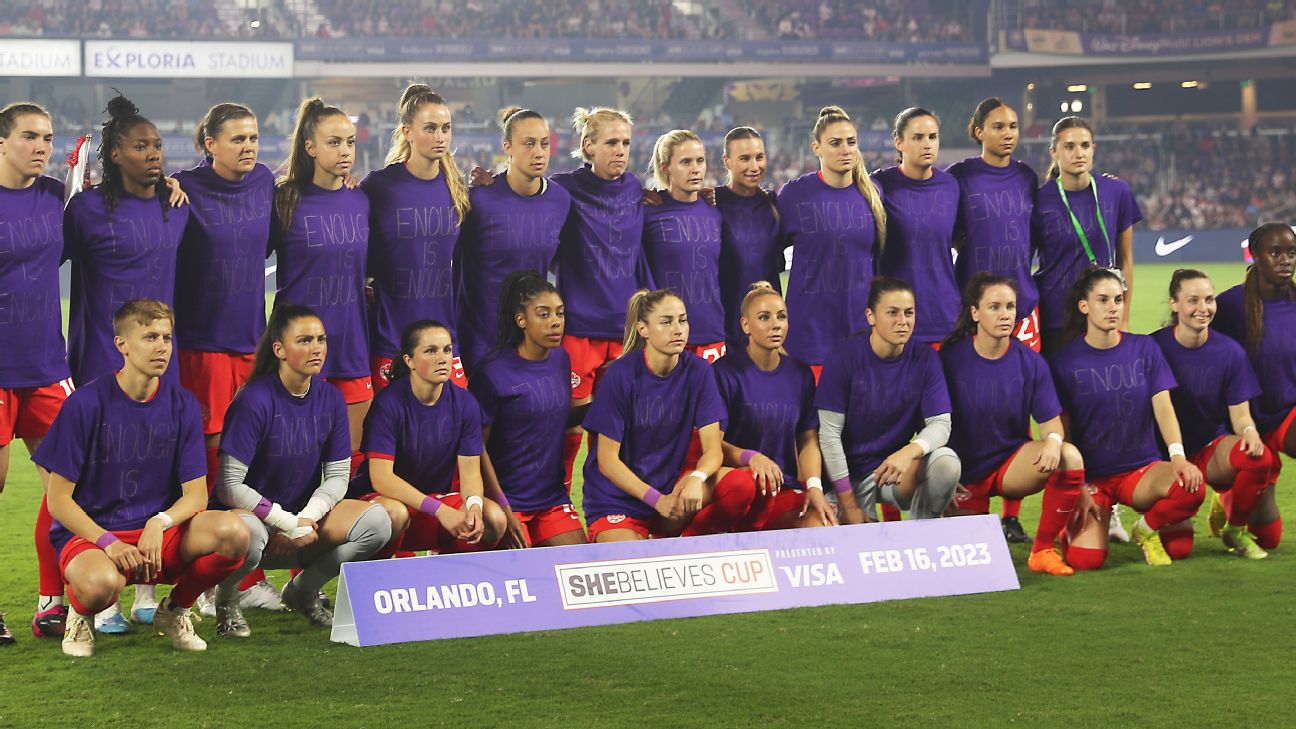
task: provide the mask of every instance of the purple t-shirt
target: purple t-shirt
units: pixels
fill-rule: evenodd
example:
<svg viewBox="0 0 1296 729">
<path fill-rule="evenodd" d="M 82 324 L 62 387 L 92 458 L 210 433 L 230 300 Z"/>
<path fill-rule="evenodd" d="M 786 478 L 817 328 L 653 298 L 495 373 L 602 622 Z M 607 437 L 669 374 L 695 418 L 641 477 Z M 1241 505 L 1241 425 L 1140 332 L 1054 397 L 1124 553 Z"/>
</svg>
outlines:
<svg viewBox="0 0 1296 729">
<path fill-rule="evenodd" d="M 366 273 L 366 256 L 369 233 L 369 202 L 363 192 L 343 186 L 331 191 L 308 183 L 303 189 L 288 232 L 284 234 L 277 223 L 273 228 L 270 246 L 277 252 L 276 305 L 282 302 L 306 306 L 314 310 L 323 322 L 328 342 L 328 353 L 321 373 L 322 377 L 345 378 L 365 377 L 370 374 L 368 336 L 365 321 L 364 285 Z"/>
<path fill-rule="evenodd" d="M 916 318 L 913 334 L 914 342 L 934 342 L 942 340 L 952 332 L 959 311 L 961 296 L 955 277 L 952 249 L 954 227 L 959 208 L 960 188 L 957 179 L 944 171 L 933 169 L 931 178 L 917 181 L 906 176 L 897 165 L 874 173 L 873 178 L 883 194 L 887 218 L 887 241 L 879 265 L 880 273 L 907 281 L 912 286 L 916 303 Z"/>
<path fill-rule="evenodd" d="M 369 459 L 380 458 L 394 461 L 394 474 L 426 494 L 444 494 L 450 491 L 458 457 L 480 456 L 483 451 L 480 408 L 475 398 L 466 390 L 449 383 L 443 386 L 441 395 L 434 405 L 425 405 L 416 398 L 407 377 L 395 381 L 378 393 L 365 420 L 361 449 Z M 368 468 L 362 468 L 356 478 L 365 492 L 374 491 Z"/>
<path fill-rule="evenodd" d="M 520 270 L 534 270 L 547 277 L 559 244 L 559 236 L 571 206 L 571 197 L 564 187 L 546 181 L 539 194 L 529 197 L 520 196 L 510 187 L 504 174 L 499 174 L 492 185 L 473 187 L 470 192 L 471 210 L 461 231 L 455 272 L 458 283 L 458 346 L 466 367 L 471 371 L 495 343 L 501 286 L 507 275 Z"/>
<path fill-rule="evenodd" d="M 273 212 L 274 176 L 268 167 L 259 163 L 241 181 L 230 181 L 217 174 L 208 161 L 174 175 L 190 198 L 190 218 L 179 247 L 175 309 L 177 338 L 190 350 L 246 354 L 253 353 L 265 327 L 264 264 Z"/>
<path fill-rule="evenodd" d="M 1196 453 L 1217 437 L 1232 432 L 1227 407 L 1247 402 L 1260 395 L 1261 391 L 1242 346 L 1219 331 L 1211 331 L 1203 345 L 1194 349 L 1187 349 L 1176 340 L 1173 326 L 1167 326 L 1151 335 L 1160 348 L 1178 384 L 1171 394 L 1187 454 Z"/>
<path fill-rule="evenodd" d="M 783 356 L 775 369 L 768 372 L 761 370 L 751 359 L 744 347 L 734 347 L 713 366 L 720 395 L 728 415 L 725 425 L 724 441 L 740 448 L 754 450 L 772 459 L 783 471 L 785 488 L 799 488 L 797 438 L 799 434 L 819 427 L 818 414 L 814 404 L 815 384 L 812 372 L 806 365 L 788 356 Z"/>
<path fill-rule="evenodd" d="M 1032 220 L 1032 238 L 1038 252 L 1039 266 L 1035 278 L 1040 296 L 1041 328 L 1058 329 L 1064 325 L 1070 288 L 1083 270 L 1091 265 L 1073 225 L 1071 218 L 1059 195 L 1056 182 L 1051 180 L 1043 183 L 1038 192 Z M 1089 188 L 1067 193 L 1067 200 L 1100 266 L 1113 267 L 1118 234 L 1142 220 L 1141 211 L 1128 184 L 1122 180 L 1104 175 L 1093 175 L 1091 179 L 1096 182 L 1104 222 L 1110 237 L 1110 247 L 1097 220 L 1093 191 Z"/>
<path fill-rule="evenodd" d="M 165 209 L 157 198 L 146 199 L 120 192 L 115 210 L 109 214 L 101 186 L 76 195 L 66 208 L 64 219 L 65 257 L 72 261 L 68 346 L 69 366 L 78 385 L 123 368 L 123 358 L 113 344 L 112 317 L 122 304 L 137 298 L 152 298 L 173 306 L 178 247 L 189 218 L 189 206 Z M 173 360 L 167 376 L 178 381 L 178 368 Z"/>
<path fill-rule="evenodd" d="M 808 364 L 823 364 L 835 346 L 853 334 L 868 328 L 865 313 L 871 281 L 877 271 L 878 244 L 874 217 L 870 206 L 856 187 L 834 188 L 826 184 L 818 172 L 812 172 L 785 183 L 778 193 L 777 204 L 784 245 L 793 247 L 793 257 L 788 283 L 789 332 L 785 347 L 789 353 Z"/>
<path fill-rule="evenodd" d="M 726 415 L 710 365 L 690 352 L 681 353 L 677 367 L 663 378 L 648 369 L 643 352 L 635 350 L 612 363 L 599 383 L 599 394 L 585 416 L 584 426 L 593 436 L 584 469 L 584 508 L 587 524 L 612 514 L 622 514 L 641 519 L 651 518 L 655 512 L 652 507 L 628 495 L 603 475 L 598 465 L 598 435 L 603 434 L 620 443 L 619 459 L 644 482 L 665 494 L 671 492 L 684 466 L 693 430 L 723 421 Z"/>
<path fill-rule="evenodd" d="M 469 388 L 481 407 L 482 425 L 492 428 L 487 448 L 496 474 L 513 510 L 523 512 L 542 510 L 572 502 L 564 484 L 563 444 L 570 410 L 570 360 L 565 350 L 560 347 L 549 351 L 547 358 L 540 361 L 525 360 L 514 351 L 498 352 L 488 357 L 469 381 Z"/>
<path fill-rule="evenodd" d="M 772 195 L 761 192 L 751 196 L 738 195 L 727 187 L 720 187 L 715 190 L 717 208 L 721 214 L 720 292 L 725 314 L 726 340 L 733 346 L 745 346 L 747 339 L 740 326 L 741 304 L 751 284 L 757 281 L 767 281 L 781 292 L 780 275 L 784 268 L 783 245 Z"/>
<path fill-rule="evenodd" d="M 1263 313 L 1264 331 L 1257 356 L 1249 356 L 1262 393 L 1252 401 L 1252 414 L 1261 433 L 1267 434 L 1279 426 L 1296 405 L 1296 300 L 1288 295 L 1265 300 Z M 1217 296 L 1218 310 L 1212 327 L 1223 332 L 1245 347 L 1248 329 L 1246 324 L 1243 285 L 1238 285 Z"/>
<path fill-rule="evenodd" d="M 1161 459 L 1157 444 L 1157 428 L 1151 400 L 1158 392 L 1174 390 L 1177 383 L 1160 349 L 1149 335 L 1124 334 L 1118 346 L 1103 350 L 1093 348 L 1081 336 L 1061 348 L 1049 361 L 1060 402 L 1070 418 L 1070 439 L 1084 454 L 1086 473 L 1090 478 L 1125 473 Z"/>
<path fill-rule="evenodd" d="M 628 172 L 612 182 L 598 178 L 588 164 L 576 170 L 554 175 L 550 180 L 569 191 L 572 203 L 570 213 L 562 230 L 556 262 L 558 285 L 562 291 L 567 310 L 566 333 L 573 336 L 621 341 L 623 335 L 626 307 L 634 292 L 642 288 L 653 288 L 642 248 L 644 212 L 642 184 L 636 176 Z"/>
<path fill-rule="evenodd" d="M 1019 287 L 1017 306 L 1018 320 L 1027 318 L 1038 304 L 1039 292 L 1031 272 L 1033 250 L 1031 244 L 1031 220 L 1039 183 L 1037 174 L 1024 162 L 1012 160 L 1003 168 L 993 166 L 978 156 L 951 165 L 946 171 L 960 182 L 960 198 L 957 228 L 963 241 L 956 263 L 956 278 L 961 291 L 977 272 L 987 272 L 1014 279 Z"/>
<path fill-rule="evenodd" d="M 294 513 L 301 510 L 321 483 L 324 463 L 350 459 L 352 454 L 346 405 L 339 390 L 317 377 L 304 397 L 298 398 L 288 392 L 276 373 L 250 380 L 236 395 L 227 413 L 219 449 L 249 466 L 245 483 L 267 499 Z"/>
<path fill-rule="evenodd" d="M 838 346 L 824 366 L 815 400 L 817 409 L 845 414 L 845 423 L 842 438 L 850 475 L 854 480 L 866 477 L 888 456 L 906 445 L 924 425 L 925 419 L 950 412 L 951 406 L 940 361 L 935 351 L 923 343 L 906 346 L 898 357 L 885 361 L 873 351 L 868 336 L 857 336 Z"/>
<path fill-rule="evenodd" d="M 23 388 L 44 386 L 70 377 L 63 335 L 58 271 L 63 253 L 63 182 L 41 175 L 27 189 L 15 190 L 0 186 L 0 348 L 5 354 L 0 360 L 0 388 Z"/>
<path fill-rule="evenodd" d="M 99 526 L 109 531 L 141 530 L 149 518 L 173 505 L 181 495 L 181 484 L 206 476 L 206 463 L 200 407 L 194 395 L 163 377 L 153 397 L 143 403 L 131 399 L 122 390 L 114 374 L 107 374 L 82 386 L 71 394 L 32 458 L 38 465 L 75 483 L 73 499 Z M 57 551 L 75 535 L 55 521 L 49 535 Z"/>
<path fill-rule="evenodd" d="M 962 463 L 962 483 L 969 484 L 978 481 L 997 468 L 1022 445 L 1031 441 L 1030 419 L 1042 424 L 1058 416 L 1061 410 L 1048 366 L 1043 357 L 1013 338 L 1009 338 L 1009 349 L 1000 359 L 986 359 L 975 351 L 973 338 L 969 337 L 943 347 L 940 353 L 952 407 L 952 426 L 949 445 L 959 456 Z"/>
<path fill-rule="evenodd" d="M 454 207 L 444 173 L 431 180 L 422 180 L 411 174 L 403 163 L 393 163 L 366 176 L 359 187 L 369 198 L 369 225 L 371 232 L 367 272 L 373 277 L 374 302 L 370 314 L 370 337 L 373 357 L 395 358 L 400 350 L 400 335 L 405 326 L 422 319 L 431 319 L 455 327 L 455 295 L 452 265 L 461 223 Z"/>
<path fill-rule="evenodd" d="M 646 206 L 644 212 L 644 250 L 655 285 L 675 291 L 684 300 L 690 325 L 689 346 L 700 346 L 722 342 L 725 338 L 723 306 L 720 293 L 719 270 L 721 243 L 721 213 L 701 197 L 691 203 L 682 203 L 664 194 L 662 202 L 655 206 Z"/>
</svg>

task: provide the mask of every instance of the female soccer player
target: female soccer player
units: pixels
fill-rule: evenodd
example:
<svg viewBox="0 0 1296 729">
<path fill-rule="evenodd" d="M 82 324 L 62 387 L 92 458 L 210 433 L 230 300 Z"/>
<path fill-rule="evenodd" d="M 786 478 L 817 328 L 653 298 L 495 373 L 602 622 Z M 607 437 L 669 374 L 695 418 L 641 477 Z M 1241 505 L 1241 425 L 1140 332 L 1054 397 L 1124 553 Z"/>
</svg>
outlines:
<svg viewBox="0 0 1296 729">
<path fill-rule="evenodd" d="M 723 160 L 727 173 L 726 185 L 715 190 L 715 204 L 721 215 L 720 291 L 725 313 L 726 340 L 730 346 L 745 347 L 746 337 L 741 328 L 742 304 L 752 283 L 762 281 L 770 283 L 781 294 L 779 275 L 784 269 L 783 245 L 778 215 L 773 196 L 761 187 L 766 178 L 768 160 L 762 136 L 752 127 L 737 127 L 726 134 Z"/>
<path fill-rule="evenodd" d="M 959 206 L 960 185 L 952 175 L 935 167 L 940 145 L 938 117 L 926 109 L 912 106 L 896 116 L 893 129 L 894 143 L 900 158 L 898 165 L 874 173 L 873 178 L 883 194 L 887 218 L 886 244 L 878 269 L 884 274 L 910 283 L 923 315 L 914 322 L 913 341 L 936 346 L 952 332 L 959 313 L 960 292 L 955 279 L 952 248 L 954 228 Z"/>
<path fill-rule="evenodd" d="M 71 394 L 33 459 L 51 473 L 47 489 L 49 508 L 56 521 L 52 533 L 72 608 L 68 616 L 62 651 L 70 656 L 92 656 L 95 642 L 89 619 L 115 602 L 126 584 L 175 583 L 168 600 L 157 608 L 152 622 L 182 651 L 202 651 L 207 644 L 195 634 L 188 611 L 198 596 L 240 567 L 248 546 L 248 533 L 233 515 L 207 510 L 201 418 L 195 396 L 162 375 L 167 371 L 172 352 L 173 313 L 164 302 L 144 299 L 128 301 L 113 314 L 114 342 L 124 364 L 119 371 L 95 379 Z"/>
<path fill-rule="evenodd" d="M 398 356 L 401 330 L 415 320 L 429 319 L 455 323 L 455 289 L 452 265 L 461 226 L 471 206 L 465 177 L 453 160 L 451 111 L 446 101 L 425 84 L 414 83 L 407 86 L 400 96 L 398 122 L 384 168 L 368 174 L 360 186 L 369 198 L 371 239 L 368 270 L 373 279 L 374 300 L 370 318 L 371 364 L 373 389 L 380 390 L 388 384 L 391 361 Z M 461 388 L 466 385 L 462 364 L 456 356 L 452 381 Z"/>
<path fill-rule="evenodd" d="M 1133 290 L 1133 226 L 1143 218 L 1127 182 L 1108 176 L 1092 174 L 1095 148 L 1091 126 L 1081 118 L 1070 116 L 1060 120 L 1053 126 L 1050 150 L 1053 161 L 1038 192 L 1032 218 L 1033 238 L 1039 257 L 1039 269 L 1035 277 L 1040 296 L 1040 316 L 1042 351 L 1050 355 L 1062 345 L 1062 327 L 1074 308 L 1074 303 L 1065 298 L 1072 284 L 1089 267 L 1101 267 L 1117 272 L 1124 287 L 1126 300 L 1120 325 L 1122 331 L 1128 330 L 1129 298 Z"/>
<path fill-rule="evenodd" d="M 354 165 L 355 129 L 345 112 L 315 97 L 301 102 L 297 124 L 290 138 L 290 154 L 284 165 L 284 175 L 276 186 L 271 248 L 278 254 L 275 305 L 292 304 L 310 307 L 323 322 L 335 355 L 326 360 L 320 374 L 341 391 L 347 406 L 353 452 L 353 468 L 358 465 L 362 423 L 373 397 L 369 363 L 364 294 L 371 205 L 363 192 L 346 187 L 344 180 Z"/>
<path fill-rule="evenodd" d="M 662 135 L 655 144 L 648 170 L 657 188 L 667 193 L 659 205 L 645 207 L 643 250 L 654 282 L 679 294 L 690 314 L 689 350 L 712 364 L 725 354 L 724 308 L 720 294 L 719 271 L 721 244 L 721 213 L 700 196 L 707 170 L 705 147 L 698 136 L 689 130 L 673 130 Z"/>
<path fill-rule="evenodd" d="M 918 519 L 941 517 L 950 504 L 959 481 L 960 463 L 957 454 L 945 445 L 950 435 L 951 407 L 938 354 L 929 346 L 908 346 L 914 329 L 915 305 L 913 292 L 908 283 L 881 275 L 872 281 L 865 313 L 871 330 L 867 336 L 856 336 L 838 346 L 824 368 L 815 400 L 820 422 L 819 438 L 826 469 L 842 508 L 842 521 L 853 524 L 876 520 L 874 506 L 879 500 Z"/>
<path fill-rule="evenodd" d="M 1248 244 L 1254 263 L 1248 270 L 1245 281 L 1220 295 L 1215 327 L 1245 346 L 1263 393 L 1253 403 L 1253 414 L 1266 447 L 1274 452 L 1296 457 L 1296 375 L 1296 287 L 1291 279 L 1296 263 L 1296 235 L 1289 224 L 1273 222 L 1259 226 L 1249 235 Z M 1248 529 L 1262 548 L 1272 550 L 1281 542 L 1282 520 L 1276 503 L 1274 488 L 1269 487 L 1250 517 Z M 1224 495 L 1220 511 L 1230 508 L 1230 496 Z"/>
<path fill-rule="evenodd" d="M 778 192 L 777 207 L 784 244 L 794 249 L 786 300 L 793 320 L 789 323 L 788 353 L 811 366 L 817 378 L 833 347 L 867 326 L 863 313 L 867 303 L 869 289 L 886 237 L 886 215 L 880 193 L 865 169 L 858 150 L 856 126 L 842 109 L 831 105 L 822 109 L 811 132 L 811 148 L 820 161 L 820 170 L 787 182 Z"/>
<path fill-rule="evenodd" d="M 363 448 L 368 461 L 351 488 L 367 501 L 377 501 L 387 510 L 393 524 L 391 541 L 377 556 L 384 557 L 399 551 L 436 550 L 441 553 L 495 548 L 509 525 L 505 514 L 492 494 L 492 500 L 483 500 L 481 407 L 468 389 L 445 385 L 452 378 L 453 342 L 447 325 L 422 319 L 411 324 L 402 332 L 400 357 L 393 362 L 391 384 L 379 394 L 365 423 Z M 458 491 L 450 491 L 457 468 Z"/>
<path fill-rule="evenodd" d="M 523 271 L 510 274 L 502 283 L 498 309 L 497 345 L 471 377 L 468 388 L 481 405 L 483 438 L 488 458 L 483 458 L 483 475 L 492 492 L 502 491 L 505 498 L 497 500 L 508 519 L 506 546 L 549 546 L 586 543 L 585 534 L 564 482 L 563 441 L 570 417 L 570 360 L 561 345 L 565 326 L 565 306 L 558 290 L 537 271 Z"/>
<path fill-rule="evenodd" d="M 1106 558 L 1110 507 L 1117 501 L 1144 513 L 1132 531 L 1150 566 L 1169 565 L 1173 560 L 1163 545 L 1158 531 L 1193 517 L 1204 500 L 1201 471 L 1188 460 L 1170 393 L 1177 383 L 1160 349 L 1149 336 L 1124 333 L 1119 329 L 1125 318 L 1125 291 L 1119 274 L 1104 268 L 1085 269 L 1073 285 L 1070 297 L 1075 308 L 1068 315 L 1066 335 L 1075 337 L 1049 358 L 1070 439 L 1082 452 L 1091 489 L 1092 509 L 1082 505 L 1080 519 L 1072 524 L 1065 560 L 1075 570 L 1099 569 Z M 1155 434 L 1159 432 L 1171 457 L 1169 463 L 1160 459 Z"/>
<path fill-rule="evenodd" d="M 750 470 L 734 470 L 719 481 L 714 478 L 723 460 L 720 423 L 726 416 L 711 369 L 701 358 L 686 351 L 690 328 L 684 303 L 673 291 L 637 291 L 628 304 L 622 356 L 608 368 L 599 393 L 583 423 L 594 439 L 584 469 L 584 508 L 592 542 L 640 540 L 655 536 L 697 535 L 731 531 L 749 513 L 756 493 Z M 693 470 L 687 471 L 687 456 L 693 430 L 698 430 L 702 452 Z"/>
<path fill-rule="evenodd" d="M 1164 355 L 1179 386 L 1170 393 L 1175 411 L 1179 415 L 1186 453 L 1216 492 L 1231 494 L 1232 506 L 1221 535 L 1226 546 L 1243 558 L 1262 559 L 1268 555 L 1247 530 L 1247 524 L 1263 492 L 1276 480 L 1280 466 L 1276 451 L 1266 448 L 1251 416 L 1250 401 L 1262 393 L 1242 347 L 1224 333 L 1209 329 L 1218 309 L 1213 284 L 1204 272 L 1181 268 L 1173 273 L 1169 288 L 1172 323 L 1152 335 Z M 1190 521 L 1178 529 L 1168 527 L 1162 530 L 1162 541 L 1173 559 L 1176 548 L 1191 547 L 1193 531 Z"/>
<path fill-rule="evenodd" d="M 258 346 L 252 376 L 230 405 L 221 446 L 221 472 L 215 497 L 241 518 L 251 537 L 244 566 L 221 583 L 216 595 L 217 634 L 225 637 L 248 637 L 251 632 L 239 606 L 238 590 L 241 579 L 255 569 L 301 568 L 283 589 L 282 602 L 318 627 L 331 627 L 333 615 L 320 603 L 319 590 L 339 573 L 342 562 L 362 560 L 379 551 L 391 538 L 391 522 L 381 506 L 344 498 L 347 488 L 351 451 L 346 406 L 339 391 L 317 379 L 327 358 L 329 348 L 323 321 L 306 306 L 285 305 L 277 307 Z"/>
<path fill-rule="evenodd" d="M 563 344 L 572 362 L 571 382 L 573 406 L 579 419 L 591 402 L 596 380 L 620 354 L 625 305 L 636 291 L 652 284 L 642 247 L 644 209 L 642 183 L 628 168 L 633 120 L 624 111 L 602 107 L 574 109 L 572 123 L 580 142 L 572 157 L 584 160 L 583 166 L 571 172 L 555 174 L 550 180 L 568 190 L 573 204 L 561 234 L 556 261 L 558 285 L 571 312 Z M 564 442 L 564 460 L 568 483 L 580 447 L 581 431 L 573 428 Z"/>
<path fill-rule="evenodd" d="M 1064 576 L 1074 574 L 1053 544 L 1065 528 L 1085 479 L 1083 460 L 1075 446 L 1064 441 L 1060 406 L 1046 361 L 1012 334 L 1019 319 L 1016 311 L 1017 280 L 984 272 L 975 274 L 965 289 L 955 332 L 940 351 L 952 407 L 951 445 L 963 462 L 962 486 L 951 505 L 953 514 L 986 514 L 991 496 L 1017 500 L 1044 491 L 1040 522 L 1028 564 L 1032 571 Z M 1041 440 L 1031 439 L 1030 420 L 1040 423 Z"/>
<path fill-rule="evenodd" d="M 758 489 L 755 503 L 739 529 L 770 529 L 830 526 L 838 523 L 824 496 L 821 477 L 822 460 L 818 440 L 818 417 L 814 406 L 815 382 L 809 367 L 785 354 L 782 347 L 787 335 L 788 313 L 784 300 L 769 282 L 759 281 L 752 284 L 743 302 L 741 322 L 746 340 L 744 347 L 735 347 L 715 364 L 716 383 L 729 417 L 723 436 L 724 464 L 716 474 L 721 481 L 733 469 L 748 468 Z"/>
<path fill-rule="evenodd" d="M 499 112 L 504 152 L 509 159 L 507 169 L 494 184 L 473 187 L 470 191 L 471 209 L 461 232 L 456 276 L 458 283 L 458 331 L 461 355 L 469 373 L 495 343 L 502 282 L 512 271 L 533 270 L 547 277 L 559 244 L 559 236 L 571 206 L 571 196 L 563 186 L 551 184 L 544 176 L 550 161 L 550 129 L 543 116 L 533 110 L 510 107 Z"/>
</svg>

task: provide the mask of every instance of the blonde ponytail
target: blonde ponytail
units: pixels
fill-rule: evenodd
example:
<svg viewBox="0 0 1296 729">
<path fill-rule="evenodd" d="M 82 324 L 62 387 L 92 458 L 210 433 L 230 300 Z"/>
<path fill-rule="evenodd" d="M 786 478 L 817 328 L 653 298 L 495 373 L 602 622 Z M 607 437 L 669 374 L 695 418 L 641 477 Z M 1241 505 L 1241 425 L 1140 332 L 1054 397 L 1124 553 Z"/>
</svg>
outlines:
<svg viewBox="0 0 1296 729">
<path fill-rule="evenodd" d="M 607 107 L 594 107 L 590 108 L 576 107 L 570 120 L 577 136 L 577 147 L 572 152 L 572 158 L 591 161 L 591 157 L 583 151 L 585 142 L 597 140 L 604 125 L 613 122 L 623 122 L 633 127 L 633 122 L 628 112 Z"/>
<path fill-rule="evenodd" d="M 865 168 L 862 156 L 857 147 L 855 154 L 855 162 L 852 173 L 852 181 L 868 203 L 874 218 L 879 250 L 884 249 L 886 237 L 886 215 L 880 195 L 872 179 Z M 822 108 L 811 132 L 811 141 L 818 142 L 826 128 L 834 123 L 845 122 L 855 126 L 848 114 L 839 106 L 830 105 Z"/>
<path fill-rule="evenodd" d="M 628 303 L 626 320 L 623 338 L 623 351 L 619 358 L 624 357 L 645 348 L 646 340 L 638 333 L 636 325 L 640 322 L 647 323 L 649 315 L 663 301 L 669 298 L 680 298 L 675 292 L 669 289 L 659 289 L 651 291 L 647 289 L 640 289 L 633 294 Z"/>
<path fill-rule="evenodd" d="M 676 148 L 686 141 L 695 141 L 701 144 L 701 139 L 697 134 L 689 130 L 675 129 L 661 135 L 655 143 L 646 173 L 646 177 L 653 181 L 655 188 L 662 191 L 668 190 L 670 186 L 668 173 L 664 172 L 670 163 Z"/>
<path fill-rule="evenodd" d="M 398 113 L 398 123 L 393 132 L 385 164 L 390 165 L 408 161 L 412 154 L 412 146 L 402 128 L 412 126 L 419 108 L 427 104 L 449 107 L 448 103 L 427 84 L 411 83 L 403 91 L 400 98 Z M 453 152 L 448 150 L 438 163 L 445 178 L 458 221 L 461 226 L 471 207 L 467 182 L 465 176 L 454 160 Z"/>
</svg>

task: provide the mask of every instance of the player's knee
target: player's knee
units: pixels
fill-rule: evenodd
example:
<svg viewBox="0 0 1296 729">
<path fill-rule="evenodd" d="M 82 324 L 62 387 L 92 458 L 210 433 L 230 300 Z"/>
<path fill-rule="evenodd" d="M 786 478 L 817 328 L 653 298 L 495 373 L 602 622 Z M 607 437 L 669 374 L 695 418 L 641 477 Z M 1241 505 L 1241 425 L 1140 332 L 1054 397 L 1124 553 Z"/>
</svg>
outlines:
<svg viewBox="0 0 1296 729">
<path fill-rule="evenodd" d="M 1163 546 L 1168 556 L 1175 561 L 1186 559 L 1192 554 L 1194 543 L 1194 536 L 1191 529 L 1180 529 L 1170 532 L 1162 532 L 1161 537 Z"/>
<path fill-rule="evenodd" d="M 1060 463 L 1061 468 L 1068 471 L 1084 469 L 1084 464 L 1083 457 L 1078 448 L 1069 442 L 1064 442 L 1061 447 L 1060 454 L 1061 454 Z"/>
<path fill-rule="evenodd" d="M 391 535 L 398 536 L 404 533 L 408 528 L 410 521 L 409 509 L 404 504 L 391 500 L 384 499 L 381 503 L 387 514 L 391 527 Z"/>
<path fill-rule="evenodd" d="M 1281 517 L 1269 523 L 1260 525 L 1254 524 L 1249 525 L 1248 529 L 1255 538 L 1257 544 L 1262 548 L 1268 550 L 1276 549 L 1279 545 L 1281 541 L 1283 527 Z"/>
<path fill-rule="evenodd" d="M 216 551 L 227 557 L 236 557 L 243 556 L 247 553 L 250 543 L 249 530 L 238 516 L 226 511 L 205 512 L 204 527 L 216 541 L 217 547 Z"/>
<path fill-rule="evenodd" d="M 933 516 L 938 516 L 944 513 L 953 501 L 961 474 L 961 461 L 952 449 L 942 447 L 935 450 L 929 457 L 927 468 L 927 482 L 925 488 L 926 510 Z"/>
<path fill-rule="evenodd" d="M 102 569 L 88 570 L 78 575 L 70 586 L 75 593 L 80 603 L 88 610 L 97 612 L 106 608 L 115 602 L 126 584 L 126 577 L 110 565 Z"/>
<path fill-rule="evenodd" d="M 352 527 L 348 534 L 348 541 L 359 545 L 363 550 L 365 557 L 376 553 L 392 539 L 392 525 L 388 512 L 378 504 L 374 504 L 363 512 Z"/>
<path fill-rule="evenodd" d="M 1107 557 L 1107 550 L 1081 547 L 1070 545 L 1066 551 L 1065 560 L 1074 570 L 1097 570 L 1103 566 Z"/>
<path fill-rule="evenodd" d="M 487 534 L 485 535 L 488 540 L 493 541 L 498 541 L 503 535 L 507 529 L 508 523 L 507 518 L 502 508 L 498 506 L 495 502 L 487 500 L 484 506 L 483 517 Z"/>
</svg>

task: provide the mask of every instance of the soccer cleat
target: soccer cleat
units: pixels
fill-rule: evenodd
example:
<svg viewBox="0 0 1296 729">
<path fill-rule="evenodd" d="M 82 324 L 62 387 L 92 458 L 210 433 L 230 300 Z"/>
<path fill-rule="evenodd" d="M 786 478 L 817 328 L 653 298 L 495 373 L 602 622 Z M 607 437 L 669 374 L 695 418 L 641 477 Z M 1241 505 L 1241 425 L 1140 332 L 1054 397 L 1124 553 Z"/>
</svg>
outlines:
<svg viewBox="0 0 1296 729">
<path fill-rule="evenodd" d="M 1221 496 L 1218 492 L 1212 492 L 1212 496 L 1208 514 L 1208 524 L 1212 537 L 1221 538 L 1222 534 L 1227 526 L 1227 513 L 1222 501 Z"/>
<path fill-rule="evenodd" d="M 1159 532 L 1149 527 L 1141 520 L 1134 525 L 1132 532 L 1133 541 L 1141 546 L 1147 563 L 1152 566 L 1166 566 L 1171 565 L 1173 561 L 1166 552 L 1161 540 Z"/>
<path fill-rule="evenodd" d="M 1028 543 L 1033 540 L 1024 530 L 1018 518 L 1014 516 L 1002 517 L 1001 524 L 1006 541 L 1010 543 Z"/>
<path fill-rule="evenodd" d="M 1226 547 L 1235 554 L 1246 559 L 1257 560 L 1266 558 L 1269 553 L 1256 543 L 1253 535 L 1243 527 L 1226 525 L 1221 532 L 1221 537 Z"/>
<path fill-rule="evenodd" d="M 1030 571 L 1043 573 L 1056 576 L 1070 576 L 1074 574 L 1074 569 L 1066 563 L 1061 554 L 1054 547 L 1033 552 L 1028 559 L 1028 567 Z"/>
<path fill-rule="evenodd" d="M 318 627 L 331 628 L 333 619 L 332 613 L 322 605 L 317 592 L 308 595 L 304 594 L 296 587 L 295 580 L 289 580 L 282 593 L 283 604 L 288 608 L 304 615 L 312 625 Z"/>
<path fill-rule="evenodd" d="M 8 628 L 4 621 L 5 613 L 0 613 L 0 645 L 12 645 L 16 643 L 16 639 L 12 632 Z"/>
<path fill-rule="evenodd" d="M 215 587 L 200 594 L 195 603 L 195 608 L 202 617 L 216 617 L 217 613 L 215 593 Z"/>
<path fill-rule="evenodd" d="M 132 622 L 143 625 L 152 625 L 158 604 L 155 585 L 135 585 L 135 596 L 130 615 Z"/>
<path fill-rule="evenodd" d="M 282 611 L 284 606 L 280 592 L 269 581 L 261 580 L 251 587 L 240 593 L 239 600 L 240 606 L 245 609 L 259 609 L 271 611 Z"/>
<path fill-rule="evenodd" d="M 173 647 L 182 651 L 206 651 L 207 643 L 195 633 L 189 609 L 170 605 L 169 601 L 157 608 L 154 619 L 154 625 L 165 635 L 171 638 Z"/>
<path fill-rule="evenodd" d="M 69 608 L 63 604 L 58 604 L 36 613 L 32 620 L 32 631 L 34 636 L 38 638 L 63 638 Z"/>
<path fill-rule="evenodd" d="M 1118 542 L 1127 543 L 1131 541 L 1131 533 L 1127 531 L 1122 522 L 1120 516 L 1120 505 L 1113 505 L 1109 522 L 1109 532 L 1108 536 L 1109 542 Z"/>
<path fill-rule="evenodd" d="M 130 633 L 130 626 L 121 611 L 119 602 L 114 604 L 94 616 L 94 630 L 100 633 L 115 635 Z"/>
<path fill-rule="evenodd" d="M 90 619 L 73 611 L 69 611 L 65 626 L 65 632 L 62 642 L 62 650 L 65 655 L 77 657 L 88 657 L 93 655 L 95 647 L 95 638 Z"/>
<path fill-rule="evenodd" d="M 215 605 L 215 611 L 217 619 L 217 635 L 223 637 L 248 638 L 251 634 L 250 627 L 243 615 L 241 608 L 237 602 Z"/>
</svg>

